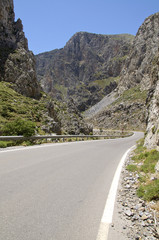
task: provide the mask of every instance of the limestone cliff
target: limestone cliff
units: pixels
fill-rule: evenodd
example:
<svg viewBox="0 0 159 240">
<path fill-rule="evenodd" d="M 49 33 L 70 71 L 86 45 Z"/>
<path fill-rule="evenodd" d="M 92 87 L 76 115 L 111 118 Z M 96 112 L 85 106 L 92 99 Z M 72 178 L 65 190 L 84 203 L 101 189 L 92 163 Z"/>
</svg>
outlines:
<svg viewBox="0 0 159 240">
<path fill-rule="evenodd" d="M 119 93 L 121 94 L 123 91 L 140 84 L 141 88 L 141 89 L 146 90 L 144 89 L 148 90 L 151 86 L 151 66 L 154 58 L 158 50 L 159 36 L 159 13 L 155 13 L 157 14 L 152 15 L 146 19 L 139 29 L 137 33 L 133 43 L 132 50 L 127 59 L 121 73 L 119 87 Z"/>
<path fill-rule="evenodd" d="M 159 151 L 159 52 L 154 59 L 151 72 L 151 86 L 152 86 L 149 92 L 147 100 L 148 111 L 147 116 L 147 125 L 145 141 L 145 146 L 149 148 L 157 148 Z"/>
<path fill-rule="evenodd" d="M 23 26 L 21 21 L 19 18 L 15 23 L 14 15 L 14 11 L 13 0 L 1 0 L 0 3 L 0 81 L 5 81 L 14 83 L 14 89 L 20 93 L 26 96 L 35 98 L 39 99 L 41 95 L 41 88 L 37 81 L 35 67 L 35 62 L 33 54 L 28 49 L 28 44 L 23 31 Z"/>
<path fill-rule="evenodd" d="M 45 53 L 40 54 L 36 56 L 37 68 L 37 73 L 39 81 L 40 81 L 45 92 L 58 99 L 73 98 L 79 110 L 82 111 L 95 104 L 117 87 L 119 75 L 123 64 L 130 50 L 134 36 L 128 34 L 114 35 L 109 35 L 95 34 L 84 32 L 79 32 L 74 35 L 66 44 L 64 48 Z"/>
</svg>

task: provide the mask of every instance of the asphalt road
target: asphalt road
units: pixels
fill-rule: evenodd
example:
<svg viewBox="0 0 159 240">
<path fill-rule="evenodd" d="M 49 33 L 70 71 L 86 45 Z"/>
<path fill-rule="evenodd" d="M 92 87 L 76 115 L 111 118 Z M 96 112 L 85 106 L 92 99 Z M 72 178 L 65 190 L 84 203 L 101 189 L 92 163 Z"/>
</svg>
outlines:
<svg viewBox="0 0 159 240">
<path fill-rule="evenodd" d="M 127 149 L 134 145 L 137 139 L 141 138 L 144 135 L 140 133 L 135 133 L 135 135 L 129 138 L 112 140 L 103 140 L 84 142 L 78 142 L 65 144 L 54 144 L 36 147 L 5 151 L 0 151 L 0 240 L 96 240 L 101 219 L 106 200 L 115 171 L 120 160 Z"/>
</svg>

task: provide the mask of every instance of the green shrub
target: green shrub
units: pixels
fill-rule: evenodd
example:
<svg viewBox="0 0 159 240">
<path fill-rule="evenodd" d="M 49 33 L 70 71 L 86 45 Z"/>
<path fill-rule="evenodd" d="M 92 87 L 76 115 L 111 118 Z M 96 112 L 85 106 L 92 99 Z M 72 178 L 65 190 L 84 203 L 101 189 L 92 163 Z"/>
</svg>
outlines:
<svg viewBox="0 0 159 240">
<path fill-rule="evenodd" d="M 7 118 L 8 117 L 10 116 L 9 113 L 7 106 L 2 106 L 1 116 L 2 114 L 2 116 Z"/>
<path fill-rule="evenodd" d="M 139 174 L 139 179 L 140 183 L 145 183 L 147 181 L 148 177 L 147 175 L 142 175 L 141 173 L 137 173 Z"/>
<path fill-rule="evenodd" d="M 138 197 L 142 197 L 145 200 L 150 201 L 155 200 L 159 200 L 159 179 L 158 179 L 156 180 L 155 180 L 149 184 L 144 186 L 145 185 L 142 185 L 138 188 L 137 193 Z"/>
<path fill-rule="evenodd" d="M 153 150 L 149 151 L 146 150 L 140 153 L 139 148 L 140 148 L 141 151 L 142 147 L 141 145 L 140 147 L 136 149 L 136 151 L 139 153 L 137 154 L 131 158 L 137 162 L 141 162 L 143 163 L 141 167 L 140 168 L 141 171 L 145 173 L 154 173 L 155 171 L 155 166 L 159 159 L 159 152 L 157 150 Z"/>
<path fill-rule="evenodd" d="M 138 141 L 137 142 L 137 146 L 134 152 L 137 154 L 139 154 L 146 150 L 147 149 L 143 146 L 144 144 L 144 139 L 145 138 L 141 139 Z"/>
<path fill-rule="evenodd" d="M 136 149 L 134 152 L 135 154 L 133 158 L 137 163 L 141 163 L 137 166 L 139 177 L 139 182 L 140 182 L 138 190 L 137 188 L 137 193 L 138 197 L 142 197 L 144 200 L 148 201 L 155 200 L 159 200 L 159 179 L 157 179 L 155 180 L 150 182 L 150 176 L 152 175 L 150 174 L 155 172 L 155 166 L 159 159 L 159 152 L 156 150 L 152 150 L 148 151 L 143 145 L 144 143 L 143 139 L 139 141 Z M 128 169 L 135 170 L 136 165 L 132 166 L 131 165 L 126 168 Z"/>
<path fill-rule="evenodd" d="M 30 141 L 25 141 L 20 145 L 25 146 L 31 146 L 35 144 L 34 142 Z"/>
<path fill-rule="evenodd" d="M 14 146 L 14 142 L 10 141 L 0 141 L 0 148 L 6 148 L 7 147 Z"/>
<path fill-rule="evenodd" d="M 156 150 L 152 150 L 148 152 L 147 151 L 144 155 L 143 153 L 144 158 L 144 162 L 142 166 L 141 167 L 141 171 L 143 171 L 145 173 L 154 173 L 155 171 L 155 166 L 157 163 L 159 159 L 159 152 Z"/>
<path fill-rule="evenodd" d="M 6 148 L 7 146 L 7 142 L 1 141 L 0 142 L 0 148 Z"/>
<path fill-rule="evenodd" d="M 71 142 L 74 140 L 70 138 L 66 141 Z"/>
<path fill-rule="evenodd" d="M 140 168 L 142 172 L 147 173 L 154 173 L 155 171 L 155 164 L 150 163 L 146 163 L 145 165 L 145 163 L 140 167 L 142 168 Z"/>
<path fill-rule="evenodd" d="M 35 123 L 31 122 L 32 121 L 27 121 L 20 118 L 17 119 L 11 122 L 6 123 L 2 128 L 3 135 L 12 135 L 10 136 L 18 135 L 22 135 L 26 137 L 27 137 L 31 136 L 35 134 L 35 127 L 36 129 Z"/>
<path fill-rule="evenodd" d="M 128 171 L 134 172 L 139 170 L 138 169 L 136 165 L 131 164 L 126 167 Z"/>
</svg>

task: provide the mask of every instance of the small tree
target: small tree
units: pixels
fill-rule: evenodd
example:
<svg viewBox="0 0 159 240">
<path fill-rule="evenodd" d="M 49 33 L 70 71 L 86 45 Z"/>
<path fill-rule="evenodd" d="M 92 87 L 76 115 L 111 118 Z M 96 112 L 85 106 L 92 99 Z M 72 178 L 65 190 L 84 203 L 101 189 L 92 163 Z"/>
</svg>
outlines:
<svg viewBox="0 0 159 240">
<path fill-rule="evenodd" d="M 32 121 L 27 121 L 20 118 L 15 119 L 14 121 L 6 123 L 2 128 L 3 135 L 12 135 L 10 136 L 18 135 L 22 135 L 26 137 L 33 136 L 35 134 L 35 130 L 36 126 L 35 123 L 31 122 Z"/>
</svg>

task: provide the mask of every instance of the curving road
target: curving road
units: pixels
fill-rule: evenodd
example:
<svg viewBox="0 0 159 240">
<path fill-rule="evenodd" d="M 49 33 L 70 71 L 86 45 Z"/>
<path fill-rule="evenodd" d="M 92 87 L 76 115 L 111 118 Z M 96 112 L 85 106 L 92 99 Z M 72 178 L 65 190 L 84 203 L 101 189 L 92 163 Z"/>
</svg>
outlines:
<svg viewBox="0 0 159 240">
<path fill-rule="evenodd" d="M 0 152 L 0 239 L 3 240 L 96 240 L 103 211 L 113 177 L 119 162 L 126 150 L 135 144 L 136 140 L 144 136 L 142 133 L 136 133 L 131 137 L 123 139 L 109 140 L 105 140 L 45 145 L 37 147 L 31 147 Z"/>
</svg>

